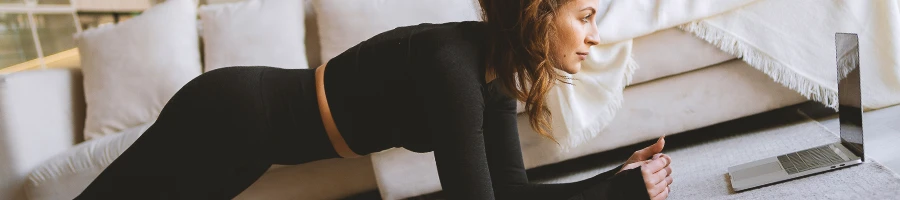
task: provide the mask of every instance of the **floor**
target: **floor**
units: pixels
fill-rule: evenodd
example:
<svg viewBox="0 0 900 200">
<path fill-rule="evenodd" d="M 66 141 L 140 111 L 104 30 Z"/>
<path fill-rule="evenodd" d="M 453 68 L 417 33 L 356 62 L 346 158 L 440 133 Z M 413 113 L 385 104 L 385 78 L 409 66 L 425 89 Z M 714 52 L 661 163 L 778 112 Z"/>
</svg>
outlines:
<svg viewBox="0 0 900 200">
<path fill-rule="evenodd" d="M 701 142 L 755 131 L 813 119 L 837 134 L 839 125 L 836 112 L 815 102 L 807 102 L 733 120 L 690 131 L 667 136 L 667 149 L 686 148 Z M 867 156 L 884 165 L 895 172 L 900 172 L 900 105 L 864 113 L 865 146 Z M 649 145 L 656 141 L 647 141 L 637 144 L 569 160 L 555 164 L 527 170 L 530 182 L 549 182 L 580 173 L 593 170 L 600 166 L 607 166 L 620 163 L 627 159 L 630 153 Z M 380 199 L 377 191 L 372 191 L 349 198 L 353 200 L 372 199 Z M 414 197 L 413 200 L 428 200 L 445 199 L 441 192 Z"/>
<path fill-rule="evenodd" d="M 900 173 L 900 106 L 895 106 L 864 113 L 864 129 L 865 155 L 884 165 L 895 172 Z M 833 115 L 825 118 L 821 118 L 817 120 L 830 130 L 838 130 L 839 126 L 837 115 Z M 838 134 L 838 131 L 833 131 L 833 133 Z"/>
</svg>

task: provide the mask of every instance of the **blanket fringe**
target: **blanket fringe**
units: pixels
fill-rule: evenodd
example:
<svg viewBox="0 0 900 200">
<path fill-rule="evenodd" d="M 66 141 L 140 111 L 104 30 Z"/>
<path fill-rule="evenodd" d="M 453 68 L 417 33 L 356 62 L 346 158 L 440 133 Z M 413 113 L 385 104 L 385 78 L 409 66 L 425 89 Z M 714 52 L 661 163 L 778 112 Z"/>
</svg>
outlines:
<svg viewBox="0 0 900 200">
<path fill-rule="evenodd" d="M 572 137 L 570 138 L 566 138 L 566 144 L 561 145 L 562 152 L 566 152 L 585 143 L 594 138 L 607 127 L 617 111 L 622 107 L 624 101 L 623 98 L 623 91 L 626 86 L 631 83 L 633 75 L 638 68 L 639 70 L 639 64 L 629 55 L 626 60 L 625 65 L 625 72 L 623 80 L 623 83 L 620 88 L 614 88 L 609 104 L 608 103 L 602 112 L 609 113 L 608 115 L 601 115 L 597 120 L 596 118 L 597 123 L 593 123 L 589 126 L 582 129 L 572 130 L 572 132 L 580 132 L 581 134 L 554 135 L 558 137 Z"/>
<path fill-rule="evenodd" d="M 834 109 L 837 109 L 837 91 L 830 90 L 823 86 L 815 83 L 791 70 L 789 67 L 764 53 L 722 30 L 702 21 L 696 21 L 678 26 L 682 30 L 689 32 L 702 39 L 716 46 L 721 50 L 732 55 L 738 57 L 750 65 L 765 73 L 777 82 L 799 93 L 808 99 L 814 100 Z"/>
<path fill-rule="evenodd" d="M 639 67 L 638 63 L 637 63 L 631 55 L 630 54 L 627 58 L 625 65 L 626 68 L 625 81 L 623 85 L 623 89 L 632 82 L 632 77 L 635 72 Z"/>
</svg>

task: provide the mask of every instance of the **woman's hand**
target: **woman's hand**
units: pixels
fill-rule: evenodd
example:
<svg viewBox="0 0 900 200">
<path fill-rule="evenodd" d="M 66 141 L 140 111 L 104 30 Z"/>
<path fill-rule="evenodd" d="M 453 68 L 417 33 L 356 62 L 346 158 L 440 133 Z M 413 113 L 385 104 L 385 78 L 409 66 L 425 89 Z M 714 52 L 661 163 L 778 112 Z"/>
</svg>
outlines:
<svg viewBox="0 0 900 200">
<path fill-rule="evenodd" d="M 670 156 L 660 153 L 664 146 L 665 141 L 662 136 L 655 144 L 635 152 L 626 162 L 620 171 L 641 167 L 641 171 L 648 194 L 654 200 L 666 199 L 669 193 L 669 185 L 673 182 L 673 178 L 671 176 L 672 170 L 669 166 L 672 161 Z"/>
<path fill-rule="evenodd" d="M 656 143 L 643 149 L 639 150 L 635 152 L 628 158 L 624 164 L 625 166 L 619 172 L 629 169 L 635 168 L 641 165 L 631 165 L 634 167 L 627 168 L 630 164 L 649 160 L 655 155 L 660 153 L 663 150 L 665 142 L 664 136 L 660 137 Z"/>
</svg>

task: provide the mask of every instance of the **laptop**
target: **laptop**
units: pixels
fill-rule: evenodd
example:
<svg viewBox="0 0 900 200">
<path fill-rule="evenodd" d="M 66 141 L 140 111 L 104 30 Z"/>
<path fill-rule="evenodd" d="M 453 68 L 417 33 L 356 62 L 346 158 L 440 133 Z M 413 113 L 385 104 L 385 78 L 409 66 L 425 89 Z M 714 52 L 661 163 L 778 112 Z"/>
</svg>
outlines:
<svg viewBox="0 0 900 200">
<path fill-rule="evenodd" d="M 741 191 L 815 174 L 863 163 L 865 158 L 863 143 L 862 105 L 860 79 L 858 36 L 852 33 L 835 33 L 835 40 L 837 64 L 839 118 L 840 124 L 840 141 L 808 149 L 734 166 L 727 168 L 734 191 Z"/>
</svg>

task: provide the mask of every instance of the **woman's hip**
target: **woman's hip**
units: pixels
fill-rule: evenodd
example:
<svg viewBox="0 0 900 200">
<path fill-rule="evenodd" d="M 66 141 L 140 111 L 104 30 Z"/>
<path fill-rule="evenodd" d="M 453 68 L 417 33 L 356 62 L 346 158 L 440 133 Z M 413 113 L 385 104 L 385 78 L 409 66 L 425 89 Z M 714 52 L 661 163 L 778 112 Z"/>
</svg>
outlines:
<svg viewBox="0 0 900 200">
<path fill-rule="evenodd" d="M 317 160 L 338 157 L 331 146 L 323 127 L 315 98 L 314 71 L 309 69 L 285 69 L 270 67 L 226 67 L 207 72 L 189 82 L 173 97 L 163 110 L 157 123 L 183 124 L 185 126 L 198 127 L 203 137 L 229 138 L 244 142 L 259 144 L 259 148 L 266 148 L 267 155 L 259 155 L 270 157 L 274 164 L 297 164 Z"/>
</svg>

